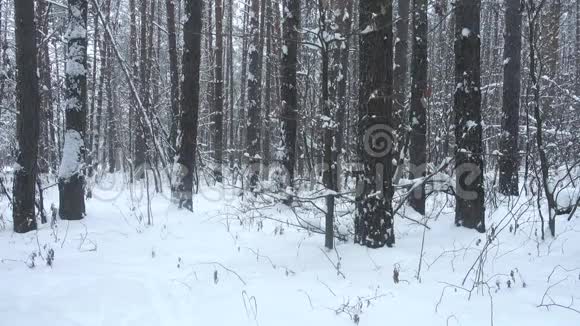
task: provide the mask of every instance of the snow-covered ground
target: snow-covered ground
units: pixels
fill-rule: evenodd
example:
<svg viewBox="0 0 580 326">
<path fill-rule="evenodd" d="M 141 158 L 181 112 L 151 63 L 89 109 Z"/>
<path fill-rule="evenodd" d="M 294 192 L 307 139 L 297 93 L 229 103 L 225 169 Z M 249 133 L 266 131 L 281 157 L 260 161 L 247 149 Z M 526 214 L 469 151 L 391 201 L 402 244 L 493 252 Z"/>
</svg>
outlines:
<svg viewBox="0 0 580 326">
<path fill-rule="evenodd" d="M 251 199 L 238 197 L 238 191 L 206 187 L 194 200 L 194 212 L 176 209 L 163 195 L 154 195 L 151 207 L 153 226 L 147 226 L 147 204 L 142 191 L 131 192 L 119 182 L 110 187 L 104 181 L 87 203 L 88 216 L 81 222 L 58 221 L 54 230 L 48 224 L 40 226 L 39 231 L 21 235 L 11 232 L 10 211 L 5 198 L 0 199 L 0 297 L 0 325 L 116 325 L 293 325 L 461 325 L 561 325 L 580 326 L 580 220 L 577 216 L 568 222 L 563 218 L 557 221 L 558 236 L 541 241 L 535 201 L 496 198 L 497 209 L 488 208 L 488 235 L 453 226 L 453 206 L 442 198 L 428 202 L 433 212 L 427 229 L 408 219 L 396 218 L 397 242 L 395 248 L 367 249 L 349 242 L 337 242 L 336 251 L 325 251 L 323 235 L 296 227 L 296 215 L 286 206 L 268 203 L 266 198 Z M 46 207 L 58 202 L 56 186 L 46 192 Z M 297 208 L 296 213 L 305 220 L 323 225 L 312 212 L 308 217 L 305 209 Z M 348 232 L 352 215 L 339 217 L 340 230 Z M 424 249 L 419 282 L 417 278 L 422 245 Z M 486 245 L 493 224 L 495 231 L 492 241 Z M 51 267 L 46 264 L 52 250 L 54 257 Z M 406 209 L 405 214 L 414 219 L 421 218 Z M 394 270 L 398 271 L 399 283 L 394 282 Z M 484 281 L 473 289 L 475 279 Z"/>
</svg>

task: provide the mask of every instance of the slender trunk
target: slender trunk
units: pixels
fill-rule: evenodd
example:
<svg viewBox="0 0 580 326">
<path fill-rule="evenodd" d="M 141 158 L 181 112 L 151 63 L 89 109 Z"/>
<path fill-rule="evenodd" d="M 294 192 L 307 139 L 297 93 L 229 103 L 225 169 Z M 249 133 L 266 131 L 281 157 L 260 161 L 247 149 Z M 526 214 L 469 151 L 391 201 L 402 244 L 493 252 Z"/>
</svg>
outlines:
<svg viewBox="0 0 580 326">
<path fill-rule="evenodd" d="M 335 165 L 333 151 L 335 126 L 332 120 L 331 106 L 329 94 L 329 43 L 324 39 L 327 32 L 326 9 L 323 0 L 318 0 L 319 22 L 319 32 L 318 37 L 321 43 L 321 47 L 322 65 L 321 69 L 322 95 L 321 101 L 322 107 L 322 113 L 325 118 L 323 123 L 324 135 L 323 165 L 323 182 L 327 192 L 329 192 L 325 197 L 326 206 L 325 227 L 325 247 L 329 249 L 334 249 L 334 204 L 335 198 L 332 192 L 336 191 L 335 183 L 336 179 L 335 172 Z"/>
<path fill-rule="evenodd" d="M 347 126 L 345 119 L 349 100 L 347 96 L 348 91 L 350 46 L 351 42 L 349 37 L 344 37 L 335 51 L 336 55 L 335 69 L 337 70 L 335 74 L 337 79 L 336 84 L 336 115 L 337 131 L 335 135 L 335 160 L 337 167 L 335 184 L 338 191 L 340 188 L 340 178 L 342 167 L 343 158 L 344 138 L 345 129 Z M 339 31 L 342 35 L 350 35 L 352 21 L 351 17 L 352 9 L 352 0 L 340 0 L 338 3 L 339 16 L 336 16 L 336 21 Z"/>
<path fill-rule="evenodd" d="M 411 127 L 409 152 L 410 156 L 410 178 L 413 179 L 425 177 L 426 171 L 426 153 L 427 149 L 426 144 L 427 106 L 428 100 L 427 96 L 428 58 L 428 15 L 427 17 L 428 5 L 427 0 L 414 0 L 413 5 L 413 28 L 412 49 L 413 53 L 412 64 L 412 87 L 410 120 L 409 122 Z M 425 215 L 425 189 L 423 185 L 413 191 L 410 198 L 410 205 L 419 213 Z"/>
<path fill-rule="evenodd" d="M 410 0 L 398 0 L 398 16 L 395 23 L 396 29 L 396 33 L 394 63 L 394 83 L 395 103 L 396 113 L 394 117 L 396 118 L 395 124 L 399 130 L 403 130 L 397 126 L 403 122 L 405 103 L 407 98 L 406 87 L 408 64 L 408 42 L 409 12 Z"/>
<path fill-rule="evenodd" d="M 88 114 L 87 128 L 88 138 L 88 145 L 87 160 L 89 165 L 88 168 L 88 176 L 93 177 L 93 168 L 95 157 L 95 147 L 94 140 L 97 133 L 95 129 L 95 118 L 98 93 L 97 76 L 98 69 L 97 58 L 100 34 L 98 15 L 95 15 L 94 20 L 94 30 L 92 68 L 92 88 L 91 105 Z M 93 9 L 96 10 L 96 9 L 93 4 Z"/>
<path fill-rule="evenodd" d="M 223 0 L 215 0 L 216 37 L 215 54 L 215 68 L 214 75 L 215 81 L 214 86 L 215 98 L 214 111 L 212 114 L 212 119 L 213 125 L 211 129 L 212 137 L 212 141 L 214 148 L 214 161 L 215 159 L 214 173 L 217 182 L 222 182 L 223 147 L 223 109 L 224 105 L 223 92 L 223 11 Z"/>
<path fill-rule="evenodd" d="M 505 27 L 503 86 L 502 127 L 502 134 L 500 142 L 499 174 L 499 191 L 505 195 L 511 195 L 516 196 L 519 194 L 518 183 L 518 171 L 519 163 L 518 146 L 519 124 L 520 91 L 521 47 L 521 23 L 520 0 L 506 0 Z"/>
<path fill-rule="evenodd" d="M 37 35 L 38 51 L 37 55 L 39 71 L 41 114 L 41 129 L 40 146 L 38 162 L 39 173 L 45 173 L 49 172 L 53 158 L 51 154 L 52 152 L 51 136 L 52 102 L 51 68 L 48 45 L 49 24 L 48 20 L 50 7 L 46 1 L 38 1 L 36 15 L 37 13 L 37 27 L 39 32 Z"/>
<path fill-rule="evenodd" d="M 284 186 L 292 188 L 294 185 L 296 158 L 296 144 L 298 112 L 297 74 L 298 58 L 298 46 L 300 39 L 299 31 L 300 23 L 300 0 L 283 0 L 283 7 L 288 9 L 283 11 L 283 39 L 281 69 L 281 88 L 282 110 L 281 117 L 282 125 L 281 146 L 279 146 L 282 150 L 281 159 L 287 174 Z"/>
<path fill-rule="evenodd" d="M 168 40 L 170 67 L 171 95 L 171 117 L 170 136 L 169 143 L 175 150 L 177 145 L 176 141 L 179 122 L 180 108 L 179 72 L 177 46 L 177 39 L 175 19 L 175 4 L 174 0 L 166 0 L 166 12 L 167 20 Z M 173 156 L 175 153 L 172 149 Z"/>
<path fill-rule="evenodd" d="M 263 176 L 264 180 L 269 178 L 269 168 L 271 161 L 271 126 L 270 122 L 272 109 L 272 0 L 263 0 L 266 4 L 266 13 L 262 15 L 267 17 L 265 19 L 266 38 L 265 36 L 266 50 L 266 76 L 264 98 L 265 105 L 264 106 L 263 138 L 263 165 L 267 170 Z"/>
<path fill-rule="evenodd" d="M 245 154 L 248 158 L 250 178 L 250 191 L 254 190 L 259 177 L 260 149 L 260 122 L 261 112 L 260 101 L 261 93 L 260 76 L 261 72 L 260 67 L 260 53 L 259 12 L 260 0 L 251 0 L 250 17 L 250 33 L 249 31 L 250 38 L 248 54 L 249 58 L 249 73 L 247 79 L 248 103 L 247 109 L 248 117 L 246 140 L 247 149 Z"/>
<path fill-rule="evenodd" d="M 147 7 L 149 0 L 142 0 L 140 8 L 141 23 L 140 30 L 140 50 L 139 65 L 140 95 L 145 115 L 149 117 L 150 111 L 150 98 L 149 93 L 150 89 L 149 80 L 148 53 L 149 55 L 148 44 L 148 11 Z M 136 177 L 140 179 L 144 178 L 143 170 L 147 169 L 146 165 L 148 162 L 148 151 L 147 138 L 144 126 L 146 122 L 142 121 L 146 118 L 139 115 L 138 119 L 142 120 L 138 124 L 135 145 L 135 158 L 134 167 L 140 170 Z"/>
<path fill-rule="evenodd" d="M 247 84 L 248 53 L 249 43 L 246 34 L 248 29 L 247 28 L 249 21 L 249 12 L 248 7 L 251 0 L 246 0 L 243 11 L 244 12 L 242 32 L 243 31 L 242 57 L 240 97 L 240 115 L 238 131 L 239 155 L 238 161 L 241 163 L 243 154 L 246 148 L 245 144 L 246 136 L 246 106 Z"/>
<path fill-rule="evenodd" d="M 228 53 L 229 91 L 229 102 L 228 100 L 230 117 L 229 126 L 229 133 L 230 167 L 234 167 L 234 141 L 235 143 L 234 134 L 234 73 L 233 58 L 234 54 L 233 41 L 233 13 L 234 9 L 233 4 L 233 0 L 229 0 L 229 15 L 228 19 L 229 25 L 228 41 L 229 47 Z"/>
<path fill-rule="evenodd" d="M 118 142 L 116 132 L 116 123 L 115 125 L 116 114 L 115 109 L 116 107 L 114 99 L 115 94 L 113 92 L 114 85 L 113 84 L 114 69 L 113 58 L 113 50 L 111 44 L 109 44 L 106 56 L 107 56 L 107 81 L 106 85 L 107 101 L 107 135 L 108 169 L 109 173 L 114 173 L 116 170 L 116 150 Z"/>
</svg>

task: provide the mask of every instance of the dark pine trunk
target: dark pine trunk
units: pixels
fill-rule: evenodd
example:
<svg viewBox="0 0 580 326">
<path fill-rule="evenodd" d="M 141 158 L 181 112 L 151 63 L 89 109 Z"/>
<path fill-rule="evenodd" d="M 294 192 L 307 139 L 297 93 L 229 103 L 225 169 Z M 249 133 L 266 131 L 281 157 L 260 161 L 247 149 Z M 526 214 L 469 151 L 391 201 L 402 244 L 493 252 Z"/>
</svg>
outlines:
<svg viewBox="0 0 580 326">
<path fill-rule="evenodd" d="M 300 23 L 300 0 L 284 0 L 283 7 L 289 9 L 283 11 L 283 38 L 281 68 L 281 92 L 282 108 L 281 119 L 282 123 L 281 148 L 283 152 L 281 156 L 282 163 L 287 174 L 285 186 L 293 187 L 295 166 L 296 162 L 296 145 L 298 110 L 297 77 L 297 62 L 299 35 L 298 30 Z"/>
<path fill-rule="evenodd" d="M 250 165 L 249 174 L 250 172 L 250 190 L 253 191 L 259 178 L 260 146 L 261 146 L 260 137 L 261 100 L 261 88 L 259 75 L 261 74 L 260 65 L 260 55 L 259 50 L 261 42 L 260 40 L 259 25 L 260 0 L 251 0 L 250 15 L 249 19 L 250 29 L 250 38 L 248 54 L 249 58 L 249 68 L 247 80 L 248 98 L 248 103 L 247 112 L 248 116 L 246 136 L 246 141 L 247 149 L 245 155 L 248 155 L 248 162 Z"/>
<path fill-rule="evenodd" d="M 192 210 L 193 179 L 197 146 L 198 113 L 199 109 L 200 79 L 201 43 L 202 17 L 202 0 L 185 0 L 185 11 L 186 19 L 183 30 L 184 40 L 184 47 L 182 67 L 183 81 L 182 85 L 181 122 L 181 143 L 178 152 L 177 163 L 179 167 L 179 173 L 174 192 L 174 198 L 179 198 L 179 207 L 183 207 Z"/>
<path fill-rule="evenodd" d="M 150 92 L 149 78 L 148 53 L 149 55 L 148 42 L 148 10 L 147 8 L 148 0 L 142 0 L 140 8 L 141 23 L 140 30 L 140 54 L 139 63 L 140 95 L 144 111 L 143 115 L 141 115 L 136 119 L 140 119 L 137 125 L 137 130 L 135 142 L 135 160 L 134 165 L 137 174 L 136 177 L 140 179 L 144 178 L 145 174 L 144 173 L 147 168 L 145 163 L 148 163 L 148 152 L 147 137 L 145 127 L 146 124 L 144 120 L 150 113 L 150 105 L 149 90 Z"/>
<path fill-rule="evenodd" d="M 39 89 L 40 94 L 41 116 L 41 130 L 39 158 L 38 163 L 39 173 L 47 173 L 53 165 L 55 158 L 53 150 L 54 148 L 50 138 L 55 134 L 52 119 L 53 115 L 52 108 L 51 63 L 49 53 L 49 44 L 48 40 L 49 32 L 49 4 L 45 1 L 38 1 L 36 10 L 38 29 L 41 32 L 37 34 L 38 52 L 38 62 L 39 80 L 41 85 Z"/>
<path fill-rule="evenodd" d="M 476 229 L 480 232 L 485 232 L 485 216 L 483 178 L 484 168 L 483 161 L 480 76 L 480 0 L 466 0 L 456 4 L 455 39 L 455 81 L 456 87 L 454 99 L 456 149 L 455 157 L 456 163 L 456 196 L 455 223 L 459 226 Z"/>
<path fill-rule="evenodd" d="M 393 157 L 393 141 L 394 119 L 393 96 L 393 43 L 392 20 L 392 0 L 361 0 L 359 9 L 360 47 L 359 123 L 359 156 L 362 169 L 358 174 L 356 200 L 355 225 L 355 242 L 370 248 L 378 248 L 386 245 L 390 247 L 394 244 L 394 223 L 392 205 L 393 189 L 392 185 Z"/>
<path fill-rule="evenodd" d="M 212 119 L 213 125 L 211 129 L 213 147 L 214 149 L 214 161 L 215 159 L 214 174 L 217 182 L 222 182 L 223 147 L 223 109 L 224 105 L 223 92 L 223 11 L 223 0 L 215 0 L 216 37 L 215 54 L 215 68 L 214 75 L 215 81 L 214 86 L 215 98 L 214 111 L 212 115 Z"/>
<path fill-rule="evenodd" d="M 518 185 L 518 170 L 519 164 L 518 145 L 519 123 L 520 87 L 521 51 L 521 23 L 520 0 L 506 0 L 505 26 L 504 61 L 502 121 L 502 134 L 500 144 L 500 150 L 499 167 L 500 171 L 499 180 L 499 189 L 502 194 L 517 196 L 519 192 Z"/>
<path fill-rule="evenodd" d="M 428 47 L 428 19 L 427 15 L 428 5 L 427 0 L 415 0 L 413 3 L 413 27 L 412 50 L 413 52 L 411 73 L 412 81 L 411 106 L 410 119 L 409 123 L 411 127 L 409 147 L 410 163 L 410 178 L 413 179 L 424 177 L 426 172 L 426 127 L 427 107 Z M 419 214 L 425 214 L 425 188 L 423 185 L 413 190 L 409 203 Z"/>
<path fill-rule="evenodd" d="M 15 171 L 13 190 L 13 222 L 14 232 L 23 233 L 36 229 L 37 225 L 35 214 L 35 192 L 37 172 L 37 163 L 39 132 L 39 123 L 40 101 L 37 72 L 36 37 L 36 31 L 34 21 L 34 0 L 19 0 L 14 2 L 16 44 L 17 84 L 17 107 L 18 113 L 17 117 L 16 136 L 18 143 L 17 163 L 20 168 Z"/>
<path fill-rule="evenodd" d="M 85 214 L 84 190 L 85 184 L 84 174 L 85 148 L 84 140 L 85 136 L 87 100 L 87 6 L 87 0 L 69 0 L 69 27 L 67 45 L 66 85 L 65 96 L 66 129 L 63 150 L 63 156 L 59 172 L 59 196 L 60 200 L 59 215 L 63 220 L 78 220 L 83 218 Z"/>
<path fill-rule="evenodd" d="M 394 118 L 398 119 L 395 122 L 398 130 L 402 130 L 399 125 L 399 124 L 403 123 L 405 104 L 407 98 L 406 87 L 408 64 L 408 40 L 409 12 L 410 0 L 398 0 L 398 16 L 395 24 L 396 28 L 395 54 L 394 58 L 395 62 L 394 73 L 394 86 L 396 115 L 395 113 Z"/>
</svg>

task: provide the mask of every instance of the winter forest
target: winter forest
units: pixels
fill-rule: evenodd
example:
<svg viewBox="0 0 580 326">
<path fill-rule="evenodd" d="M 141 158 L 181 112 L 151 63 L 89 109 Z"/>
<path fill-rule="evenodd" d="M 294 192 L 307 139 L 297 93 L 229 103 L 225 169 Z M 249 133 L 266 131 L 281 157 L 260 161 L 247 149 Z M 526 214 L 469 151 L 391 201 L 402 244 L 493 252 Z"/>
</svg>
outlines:
<svg viewBox="0 0 580 326">
<path fill-rule="evenodd" d="M 580 0 L 0 0 L 0 325 L 263 325 L 580 325 Z"/>
</svg>

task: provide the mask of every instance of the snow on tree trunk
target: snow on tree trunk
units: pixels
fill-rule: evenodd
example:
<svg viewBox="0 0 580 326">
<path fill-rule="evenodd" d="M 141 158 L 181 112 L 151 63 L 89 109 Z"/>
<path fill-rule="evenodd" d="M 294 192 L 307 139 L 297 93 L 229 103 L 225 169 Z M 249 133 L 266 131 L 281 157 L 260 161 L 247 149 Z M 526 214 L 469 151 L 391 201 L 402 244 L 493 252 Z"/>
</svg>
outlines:
<svg viewBox="0 0 580 326">
<path fill-rule="evenodd" d="M 70 220 L 82 219 L 85 214 L 84 189 L 85 185 L 84 172 L 85 148 L 84 140 L 85 134 L 87 98 L 87 0 L 68 0 L 68 14 L 69 20 L 68 29 L 66 34 L 67 46 L 66 71 L 65 70 L 66 83 L 65 98 L 66 128 L 61 165 L 59 171 L 59 192 L 60 204 L 59 211 L 61 219 Z"/>
</svg>

